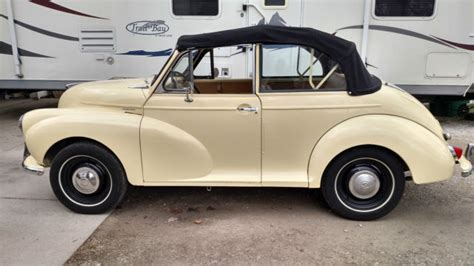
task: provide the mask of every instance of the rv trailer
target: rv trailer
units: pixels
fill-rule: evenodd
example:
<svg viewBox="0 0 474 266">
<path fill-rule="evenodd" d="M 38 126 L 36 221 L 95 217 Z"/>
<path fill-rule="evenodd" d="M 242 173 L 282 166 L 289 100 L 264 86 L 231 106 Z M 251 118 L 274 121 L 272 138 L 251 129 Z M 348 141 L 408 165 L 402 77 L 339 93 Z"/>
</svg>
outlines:
<svg viewBox="0 0 474 266">
<path fill-rule="evenodd" d="M 470 0 L 210 0 L 184 0 L 98 1 L 88 0 L 78 1 L 56 0 L 2 0 L 0 8 L 0 89 L 40 89 L 63 90 L 67 85 L 92 80 L 125 77 L 152 76 L 161 68 L 173 50 L 177 39 L 181 35 L 208 32 L 264 24 L 311 27 L 331 33 L 354 42 L 369 71 L 383 79 L 389 80 L 413 94 L 422 95 L 464 96 L 473 89 L 474 13 L 474 1 Z M 234 49 L 223 48 L 216 52 L 215 67 L 221 78 L 243 76 L 248 76 L 251 71 L 250 49 L 238 47 Z"/>
</svg>

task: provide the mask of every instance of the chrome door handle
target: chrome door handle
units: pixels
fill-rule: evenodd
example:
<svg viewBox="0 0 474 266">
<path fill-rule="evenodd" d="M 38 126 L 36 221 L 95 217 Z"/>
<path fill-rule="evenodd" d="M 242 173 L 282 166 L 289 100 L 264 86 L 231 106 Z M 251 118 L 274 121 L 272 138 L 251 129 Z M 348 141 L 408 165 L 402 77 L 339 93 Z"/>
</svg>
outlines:
<svg viewBox="0 0 474 266">
<path fill-rule="evenodd" d="M 257 113 L 258 112 L 258 108 L 256 107 L 237 107 L 237 110 L 243 112 L 253 112 Z"/>
</svg>

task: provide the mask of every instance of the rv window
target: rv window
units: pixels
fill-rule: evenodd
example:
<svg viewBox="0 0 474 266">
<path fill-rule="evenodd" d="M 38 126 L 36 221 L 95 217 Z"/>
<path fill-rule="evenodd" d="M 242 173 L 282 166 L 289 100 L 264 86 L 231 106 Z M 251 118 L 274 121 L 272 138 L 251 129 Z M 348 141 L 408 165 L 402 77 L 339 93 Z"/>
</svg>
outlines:
<svg viewBox="0 0 474 266">
<path fill-rule="evenodd" d="M 430 17 L 434 14 L 435 0 L 375 0 L 375 15 L 381 17 Z"/>
<path fill-rule="evenodd" d="M 281 7 L 286 5 L 286 0 L 264 0 L 264 5 L 268 7 L 273 6 Z"/>
<path fill-rule="evenodd" d="M 172 0 L 172 10 L 174 15 L 179 16 L 217 16 L 219 12 L 219 0 Z"/>
</svg>

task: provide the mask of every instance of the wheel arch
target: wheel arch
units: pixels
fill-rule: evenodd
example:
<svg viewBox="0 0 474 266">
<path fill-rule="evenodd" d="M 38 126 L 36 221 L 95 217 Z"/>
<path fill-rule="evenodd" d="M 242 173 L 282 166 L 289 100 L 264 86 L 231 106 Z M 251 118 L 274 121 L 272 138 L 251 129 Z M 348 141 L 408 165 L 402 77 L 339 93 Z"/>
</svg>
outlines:
<svg viewBox="0 0 474 266">
<path fill-rule="evenodd" d="M 118 157 L 115 152 L 104 144 L 97 140 L 91 138 L 85 137 L 70 137 L 63 139 L 59 140 L 55 143 L 47 150 L 43 159 L 43 165 L 48 168 L 51 164 L 51 163 L 54 158 L 61 150 L 70 145 L 73 144 L 80 142 L 87 142 L 92 143 L 103 148 L 112 154 L 117 158 L 119 158 Z M 119 161 L 121 164 L 120 160 Z"/>
<path fill-rule="evenodd" d="M 332 161 L 346 151 L 357 147 L 370 146 L 378 147 L 389 151 L 400 159 L 410 172 L 415 183 L 420 184 L 445 180 L 451 177 L 454 169 L 454 161 L 447 147 L 446 142 L 421 125 L 408 119 L 391 115 L 365 115 L 352 118 L 338 124 L 323 135 L 315 145 L 309 159 L 308 170 L 308 180 L 310 188 L 319 188 L 325 171 Z"/>
<path fill-rule="evenodd" d="M 378 145 L 370 144 L 362 144 L 364 145 L 359 145 L 351 147 L 348 148 L 337 155 L 332 159 L 330 161 L 324 169 L 322 179 L 323 179 L 328 167 L 336 160 L 345 154 L 351 151 L 356 149 L 367 148 L 372 148 L 382 150 L 389 153 L 400 162 L 403 166 L 404 171 L 410 171 L 410 170 L 407 164 L 403 158 L 397 153 L 389 148 Z"/>
</svg>

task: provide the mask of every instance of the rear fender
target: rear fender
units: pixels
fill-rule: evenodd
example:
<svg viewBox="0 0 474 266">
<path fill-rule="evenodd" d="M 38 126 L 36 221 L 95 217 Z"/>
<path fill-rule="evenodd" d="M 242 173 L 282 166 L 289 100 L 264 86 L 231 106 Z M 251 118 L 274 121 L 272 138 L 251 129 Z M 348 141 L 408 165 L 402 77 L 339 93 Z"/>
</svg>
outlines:
<svg viewBox="0 0 474 266">
<path fill-rule="evenodd" d="M 453 173 L 455 163 L 445 141 L 441 139 L 424 127 L 414 122 L 407 119 L 395 116 L 385 115 L 366 115 L 349 119 L 337 125 L 327 132 L 316 144 L 311 155 L 309 163 L 308 172 L 309 186 L 315 188 L 320 187 L 322 177 L 326 168 L 329 164 L 336 156 L 349 149 L 354 147 L 368 145 L 374 145 L 386 148 L 397 154 L 406 164 L 411 172 L 414 182 L 418 184 L 428 183 L 445 180 L 451 177 Z"/>
</svg>

